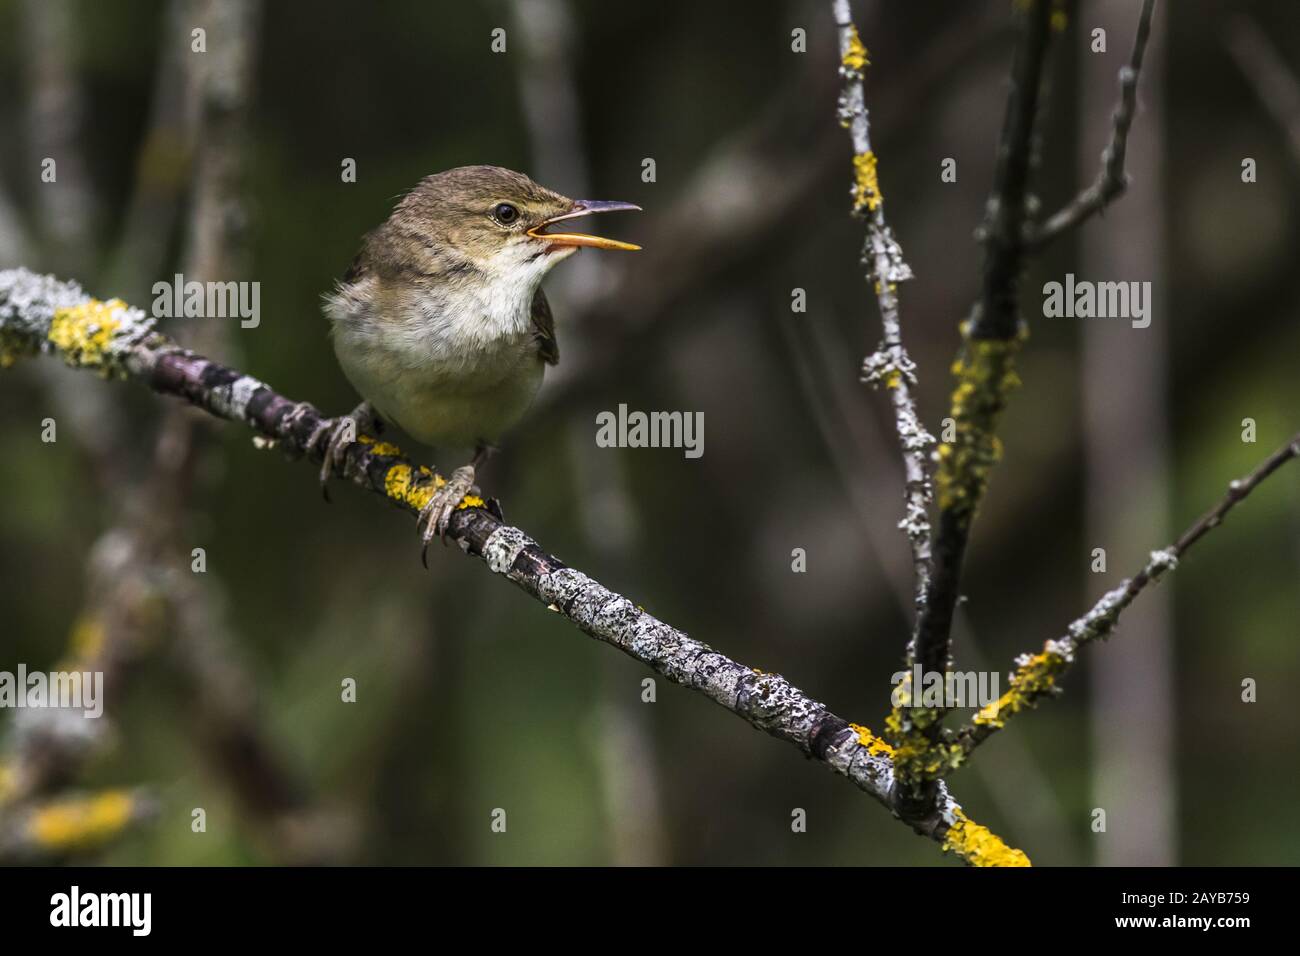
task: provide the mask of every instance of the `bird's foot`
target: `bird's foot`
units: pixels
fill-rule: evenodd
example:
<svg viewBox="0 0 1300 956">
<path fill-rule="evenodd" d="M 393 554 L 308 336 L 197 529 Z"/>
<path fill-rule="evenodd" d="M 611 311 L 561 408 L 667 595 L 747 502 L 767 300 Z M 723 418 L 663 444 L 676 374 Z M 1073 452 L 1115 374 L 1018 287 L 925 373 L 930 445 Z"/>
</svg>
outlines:
<svg viewBox="0 0 1300 956">
<path fill-rule="evenodd" d="M 417 527 L 422 527 L 422 559 L 427 567 L 427 548 L 435 536 L 441 537 L 445 546 L 448 526 L 452 514 L 474 487 L 475 466 L 471 464 L 457 468 L 443 486 L 437 490 L 421 510 L 417 522 Z"/>
<path fill-rule="evenodd" d="M 331 476 L 341 471 L 347 447 L 356 442 L 359 434 L 364 431 L 378 431 L 378 420 L 369 402 L 362 402 L 347 415 L 334 418 L 322 419 L 313 430 L 305 443 L 305 449 L 310 455 L 324 439 L 323 459 L 319 475 L 320 486 L 325 500 L 329 501 L 327 483 Z"/>
</svg>

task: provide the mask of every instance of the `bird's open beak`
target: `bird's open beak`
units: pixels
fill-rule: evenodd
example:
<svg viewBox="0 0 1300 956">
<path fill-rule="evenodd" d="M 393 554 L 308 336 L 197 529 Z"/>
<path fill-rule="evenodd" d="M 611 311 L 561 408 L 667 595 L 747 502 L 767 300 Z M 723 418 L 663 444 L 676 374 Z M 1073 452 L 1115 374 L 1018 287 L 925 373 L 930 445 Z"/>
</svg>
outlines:
<svg viewBox="0 0 1300 956">
<path fill-rule="evenodd" d="M 641 207 L 627 202 L 578 200 L 571 211 L 552 218 L 526 232 L 527 236 L 546 240 L 556 245 L 571 246 L 582 246 L 606 249 L 637 251 L 640 246 L 608 238 L 578 233 L 548 232 L 541 231 L 557 222 L 598 213 L 618 211 L 640 211 Z"/>
</svg>

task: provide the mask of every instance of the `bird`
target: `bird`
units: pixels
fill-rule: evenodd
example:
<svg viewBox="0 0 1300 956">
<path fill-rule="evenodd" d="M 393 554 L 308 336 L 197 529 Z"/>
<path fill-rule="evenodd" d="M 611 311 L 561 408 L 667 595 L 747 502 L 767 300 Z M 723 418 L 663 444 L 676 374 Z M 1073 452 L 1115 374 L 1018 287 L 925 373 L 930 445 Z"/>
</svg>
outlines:
<svg viewBox="0 0 1300 956">
<path fill-rule="evenodd" d="M 504 433 L 524 416 L 541 385 L 546 367 L 559 362 L 554 316 L 540 284 L 551 269 L 583 248 L 636 251 L 640 246 L 598 236 L 556 230 L 557 224 L 594 214 L 641 210 L 630 202 L 574 200 L 542 186 L 524 174 L 498 166 L 472 164 L 427 176 L 399 200 L 386 221 L 366 235 L 343 278 L 324 298 L 323 311 L 330 321 L 333 346 L 340 368 L 363 400 L 349 415 L 323 419 L 306 442 L 310 451 L 325 443 L 320 479 L 322 490 L 358 434 L 392 422 L 416 440 L 437 449 L 474 449 L 470 462 L 455 469 L 418 514 L 424 552 L 435 535 L 445 541 L 451 514 L 475 488 L 477 473 Z"/>
</svg>

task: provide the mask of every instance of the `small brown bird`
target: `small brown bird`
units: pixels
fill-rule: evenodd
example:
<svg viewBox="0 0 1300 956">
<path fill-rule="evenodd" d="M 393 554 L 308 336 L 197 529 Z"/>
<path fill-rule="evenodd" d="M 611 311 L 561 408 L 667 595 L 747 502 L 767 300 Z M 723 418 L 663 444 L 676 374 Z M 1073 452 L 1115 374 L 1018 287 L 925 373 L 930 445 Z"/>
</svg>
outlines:
<svg viewBox="0 0 1300 956">
<path fill-rule="evenodd" d="M 474 486 L 476 471 L 498 438 L 525 413 L 541 384 L 545 365 L 557 363 L 559 354 L 551 311 L 539 284 L 551 268 L 583 247 L 636 250 L 639 246 L 590 235 L 545 230 L 560 222 L 592 214 L 641 208 L 629 203 L 568 199 L 511 170 L 492 166 L 467 166 L 428 176 L 400 201 L 386 222 L 366 236 L 342 282 L 327 296 L 324 309 L 331 321 L 335 351 L 343 371 L 364 400 L 350 415 L 322 423 L 310 444 L 329 436 L 320 478 L 324 485 L 359 429 L 373 429 L 377 418 L 394 422 L 414 438 L 431 446 L 475 449 L 471 463 L 456 469 L 420 514 L 425 546 L 435 534 L 445 537 L 450 515 Z"/>
</svg>

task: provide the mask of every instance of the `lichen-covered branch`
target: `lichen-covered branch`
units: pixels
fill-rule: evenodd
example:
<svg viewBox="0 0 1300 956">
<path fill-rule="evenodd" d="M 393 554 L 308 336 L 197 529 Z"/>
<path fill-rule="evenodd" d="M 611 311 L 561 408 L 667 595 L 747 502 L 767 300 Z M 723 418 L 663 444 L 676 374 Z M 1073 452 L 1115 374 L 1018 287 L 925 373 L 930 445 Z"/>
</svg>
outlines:
<svg viewBox="0 0 1300 956">
<path fill-rule="evenodd" d="M 551 555 L 519 529 L 504 524 L 482 499 L 470 496 L 452 516 L 448 538 L 590 636 L 616 647 L 674 682 L 700 692 L 760 730 L 792 744 L 889 807 L 894 778 L 890 746 L 862 727 L 850 724 L 779 676 L 742 665 L 650 615 L 637 605 Z M 78 285 L 19 269 L 0 271 L 0 368 L 27 354 L 56 353 L 70 365 L 112 377 L 132 379 L 162 394 L 177 396 L 221 418 L 243 424 L 289 453 L 320 460 L 321 451 L 306 444 L 322 415 L 312 405 L 292 401 L 259 381 L 179 346 L 158 331 L 152 318 L 120 301 L 102 302 L 88 297 Z M 346 450 L 341 472 L 346 479 L 416 516 L 443 479 L 428 467 L 415 465 L 394 446 L 363 435 Z M 908 821 L 912 827 L 973 865 L 1028 865 L 1028 858 L 967 818 L 942 786 L 929 814 Z"/>
<path fill-rule="evenodd" d="M 54 669 L 100 675 L 101 717 L 88 720 L 81 711 L 62 707 L 46 707 L 17 710 L 7 725 L 0 767 L 0 858 L 14 854 L 30 860 L 45 850 L 47 856 L 100 847 L 113 835 L 122 835 L 127 824 L 141 821 L 144 815 L 121 814 L 122 827 L 97 826 L 96 830 L 103 838 L 89 841 L 37 839 L 45 829 L 31 830 L 30 823 L 41 818 L 36 811 L 45 806 L 60 806 L 60 794 L 114 737 L 111 718 L 150 639 L 166 629 L 168 623 L 157 570 L 138 559 L 144 532 L 114 528 L 101 536 L 89 555 L 86 607 L 72 625 L 66 647 Z M 101 814 L 98 819 L 118 819 L 112 814 Z M 146 792 L 137 788 L 137 798 Z"/>
<path fill-rule="evenodd" d="M 1137 106 L 1137 87 L 1145 51 L 1148 43 L 1156 0 L 1143 0 L 1129 63 L 1119 72 L 1120 98 L 1112 117 L 1112 136 L 1101 157 L 1101 167 L 1095 181 L 1039 226 L 1029 226 L 1025 244 L 1034 251 L 1039 251 L 1055 239 L 1077 227 L 1091 216 L 1101 211 L 1124 192 L 1128 184 L 1124 168 L 1128 137 Z"/>
<path fill-rule="evenodd" d="M 853 213 L 869 223 L 861 260 L 868 267 L 867 278 L 873 285 L 883 325 L 883 338 L 877 350 L 863 361 L 863 381 L 888 390 L 894 410 L 895 428 L 902 452 L 905 477 L 905 513 L 899 525 L 910 541 L 914 566 L 914 611 L 919 621 L 929 584 L 931 534 L 929 510 L 933 494 L 927 461 L 935 440 L 922 424 L 910 389 L 917 384 L 915 365 L 902 342 L 897 284 L 913 277 L 900 248 L 887 224 L 877 170 L 877 158 L 871 146 L 869 115 L 865 105 L 863 73 L 870 60 L 853 21 L 848 0 L 833 0 L 832 7 L 839 35 L 840 71 L 844 83 L 839 102 L 839 123 L 850 131 L 854 155 Z M 913 658 L 914 644 L 909 644 L 909 667 Z"/>
<path fill-rule="evenodd" d="M 1011 391 L 1019 385 L 1014 360 L 1028 332 L 1019 315 L 1019 284 L 1028 256 L 1101 209 L 1124 191 L 1124 153 L 1136 105 L 1136 85 L 1149 36 L 1154 0 L 1144 0 L 1130 62 L 1121 73 L 1121 100 L 1114 114 L 1112 140 L 1103 155 L 1103 166 L 1098 181 L 1038 230 L 1031 226 L 1029 189 L 1036 153 L 1036 128 L 1048 48 L 1060 14 L 1048 0 L 1026 0 L 1020 6 L 1020 28 L 992 189 L 980 234 L 986 250 L 981 296 L 962 328 L 963 348 L 954 366 L 957 382 L 951 401 L 954 439 L 940 446 L 936 484 L 939 509 L 929 589 L 917 630 L 918 659 L 926 673 L 949 670 L 953 613 L 960 596 L 961 574 L 972 523 L 1002 449 L 996 432 Z M 941 729 L 944 708 L 895 707 L 886 725 L 899 751 L 897 770 L 918 805 L 924 808 L 933 796 L 932 781 L 960 763 L 964 753 Z"/>
<path fill-rule="evenodd" d="M 1008 691 L 996 701 L 980 710 L 969 724 L 955 735 L 962 760 L 992 734 L 1001 729 L 1012 716 L 1034 707 L 1040 699 L 1057 691 L 1060 678 L 1074 662 L 1078 651 L 1088 644 L 1107 638 L 1113 631 L 1121 614 L 1144 589 L 1174 568 L 1189 548 L 1222 522 L 1228 512 L 1270 475 L 1293 458 L 1300 457 L 1300 433 L 1297 433 L 1244 478 L 1230 482 L 1225 496 L 1192 525 L 1172 544 L 1162 550 L 1152 552 L 1147 562 L 1139 572 L 1102 596 L 1088 612 L 1070 624 L 1064 636 L 1047 642 L 1038 654 L 1020 656 Z"/>
<path fill-rule="evenodd" d="M 939 503 L 937 529 L 933 542 L 930 581 L 914 636 L 915 662 L 927 673 L 943 673 L 950 669 L 952 617 L 960 594 L 960 579 L 971 523 L 1001 449 L 996 430 L 1009 393 L 1018 383 L 1013 362 L 1025 335 L 1019 317 L 1019 282 L 1024 263 L 1023 227 L 1028 218 L 1027 202 L 1040 90 L 1051 32 L 1052 6 L 1049 0 L 1028 0 L 1019 6 L 1020 27 L 992 188 L 980 234 L 986 250 L 981 297 L 962 328 L 963 350 L 954 366 L 957 381 L 951 404 L 954 439 L 939 446 L 936 480 Z M 945 708 L 912 706 L 910 700 L 892 710 L 886 727 L 899 752 L 900 806 L 904 812 L 925 812 L 936 797 L 935 780 L 954 767 L 958 756 L 941 738 Z"/>
<path fill-rule="evenodd" d="M 0 823 L 0 862 L 13 863 L 41 861 L 99 849 L 116 839 L 133 826 L 157 815 L 157 802 L 142 790 L 111 789 L 91 794 L 69 794 L 33 805 Z"/>
</svg>

